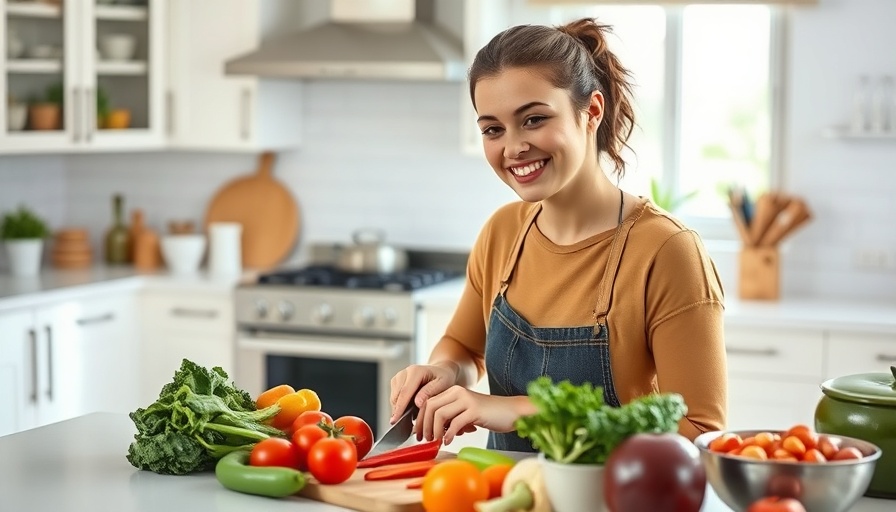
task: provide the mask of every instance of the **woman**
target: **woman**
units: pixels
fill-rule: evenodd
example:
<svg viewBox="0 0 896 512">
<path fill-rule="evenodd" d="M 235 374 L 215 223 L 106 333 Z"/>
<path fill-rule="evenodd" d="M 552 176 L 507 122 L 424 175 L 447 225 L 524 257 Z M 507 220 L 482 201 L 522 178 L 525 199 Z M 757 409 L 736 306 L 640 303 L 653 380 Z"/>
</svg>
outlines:
<svg viewBox="0 0 896 512">
<path fill-rule="evenodd" d="M 393 422 L 413 399 L 420 410 L 415 427 L 418 438 L 452 440 L 454 436 L 479 427 L 489 429 L 489 448 L 532 452 L 532 444 L 513 433 L 516 418 L 536 412 L 526 393 L 527 383 L 541 375 L 602 386 L 606 403 L 616 406 L 651 392 L 681 393 L 690 411 L 678 426 L 681 434 L 692 439 L 702 432 L 724 428 L 727 403 L 726 364 L 723 339 L 723 294 L 718 275 L 697 234 L 646 199 L 622 192 L 607 175 L 602 164 L 608 162 L 611 172 L 621 179 L 626 166 L 620 154 L 634 126 L 629 74 L 607 46 L 608 27 L 586 18 L 560 27 L 520 25 L 500 33 L 479 51 L 469 71 L 470 92 L 481 130 L 486 158 L 496 173 L 522 200 L 501 207 L 486 223 L 470 254 L 465 289 L 453 318 L 426 365 L 412 365 L 392 378 Z M 489 377 L 490 396 L 468 390 L 486 371 Z"/>
</svg>

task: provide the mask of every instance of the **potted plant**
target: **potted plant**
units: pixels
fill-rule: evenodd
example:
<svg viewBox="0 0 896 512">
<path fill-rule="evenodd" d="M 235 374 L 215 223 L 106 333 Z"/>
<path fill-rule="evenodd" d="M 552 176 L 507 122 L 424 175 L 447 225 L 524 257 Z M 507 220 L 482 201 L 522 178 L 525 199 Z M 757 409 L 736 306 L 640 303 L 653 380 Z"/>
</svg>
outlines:
<svg viewBox="0 0 896 512">
<path fill-rule="evenodd" d="M 6 248 L 12 275 L 19 276 L 32 276 L 39 273 L 43 243 L 43 239 L 49 235 L 49 230 L 46 223 L 33 212 L 24 206 L 20 206 L 18 210 L 5 214 L 0 222 L 0 237 L 4 242 Z"/>
<path fill-rule="evenodd" d="M 688 201 L 692 199 L 698 194 L 697 190 L 690 191 L 689 193 L 676 197 L 671 189 L 664 187 L 658 179 L 651 177 L 650 184 L 651 198 L 655 204 L 664 210 L 670 213 L 674 213 L 678 208 Z"/>
<path fill-rule="evenodd" d="M 555 384 L 549 377 L 539 377 L 529 384 L 527 393 L 537 408 L 536 414 L 520 417 L 515 424 L 519 436 L 530 440 L 538 455 L 547 495 L 556 512 L 571 510 L 604 510 L 604 466 L 614 449 L 635 434 L 677 432 L 679 421 L 687 411 L 682 396 L 670 393 L 646 395 L 619 407 L 612 407 L 604 402 L 603 389 L 587 382 L 581 385 L 573 385 L 568 379 Z"/>
<path fill-rule="evenodd" d="M 97 126 L 95 127 L 98 129 L 102 129 L 106 127 L 107 121 L 109 115 L 110 109 L 109 96 L 103 87 L 97 87 L 96 92 Z"/>
<path fill-rule="evenodd" d="M 43 99 L 34 99 L 30 102 L 29 111 L 30 128 L 33 130 L 58 130 L 61 126 L 62 114 L 61 116 L 64 93 L 63 86 L 60 82 L 48 86 Z"/>
</svg>

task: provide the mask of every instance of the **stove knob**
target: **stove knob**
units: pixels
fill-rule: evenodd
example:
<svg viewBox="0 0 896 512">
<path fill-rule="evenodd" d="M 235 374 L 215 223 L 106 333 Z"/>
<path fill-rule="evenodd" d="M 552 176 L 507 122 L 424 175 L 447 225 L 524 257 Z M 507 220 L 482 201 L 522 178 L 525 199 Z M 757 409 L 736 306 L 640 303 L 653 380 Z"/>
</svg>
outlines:
<svg viewBox="0 0 896 512">
<path fill-rule="evenodd" d="M 355 311 L 354 320 L 355 324 L 359 327 L 370 327 L 374 324 L 375 318 L 375 313 L 373 309 L 368 307 L 362 307 Z"/>
<path fill-rule="evenodd" d="M 386 326 L 391 327 L 395 326 L 398 320 L 398 314 L 394 309 L 390 308 L 386 308 L 383 312 L 383 316 L 385 321 Z"/>
<path fill-rule="evenodd" d="M 329 323 L 333 317 L 333 310 L 331 306 L 327 303 L 323 303 L 318 306 L 312 313 L 312 320 L 316 323 L 321 325 Z"/>
<path fill-rule="evenodd" d="M 269 306 L 266 300 L 262 299 L 258 299 L 254 301 L 256 317 L 259 319 L 263 319 L 267 318 L 269 311 Z"/>
<path fill-rule="evenodd" d="M 289 321 L 293 316 L 295 312 L 295 308 L 293 304 L 288 301 L 284 300 L 279 303 L 278 307 L 280 315 L 281 321 Z"/>
</svg>

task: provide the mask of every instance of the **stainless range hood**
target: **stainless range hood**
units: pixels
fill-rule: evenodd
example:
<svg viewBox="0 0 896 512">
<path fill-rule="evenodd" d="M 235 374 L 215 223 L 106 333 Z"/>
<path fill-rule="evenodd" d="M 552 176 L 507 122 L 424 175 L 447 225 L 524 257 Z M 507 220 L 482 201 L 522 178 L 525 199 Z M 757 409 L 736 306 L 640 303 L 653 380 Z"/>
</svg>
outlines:
<svg viewBox="0 0 896 512">
<path fill-rule="evenodd" d="M 462 45 L 458 38 L 432 21 L 433 12 L 418 12 L 424 3 L 413 0 L 331 0 L 329 14 L 326 20 L 303 30 L 262 43 L 257 50 L 227 61 L 225 67 L 226 74 L 286 78 L 338 78 L 458 81 L 465 79 L 466 68 L 463 57 Z"/>
</svg>

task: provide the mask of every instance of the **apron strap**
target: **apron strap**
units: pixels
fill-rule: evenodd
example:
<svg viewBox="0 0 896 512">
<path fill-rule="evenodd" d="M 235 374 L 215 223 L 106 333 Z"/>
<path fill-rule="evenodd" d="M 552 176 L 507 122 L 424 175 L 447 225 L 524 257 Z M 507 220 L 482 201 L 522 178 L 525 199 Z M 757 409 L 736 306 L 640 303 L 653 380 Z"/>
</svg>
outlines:
<svg viewBox="0 0 896 512">
<path fill-rule="evenodd" d="M 601 327 L 605 322 L 609 311 L 612 293 L 617 273 L 626 241 L 631 228 L 635 222 L 640 217 L 640 213 L 619 224 L 613 238 L 606 266 L 599 286 L 597 303 L 593 312 L 595 320 L 595 332 L 599 331 Z"/>
<path fill-rule="evenodd" d="M 541 209 L 541 203 L 536 203 L 530 209 L 525 219 L 512 249 L 505 264 L 502 274 L 499 294 L 503 295 L 507 288 L 522 246 L 529 230 L 534 222 L 535 218 Z"/>
</svg>

